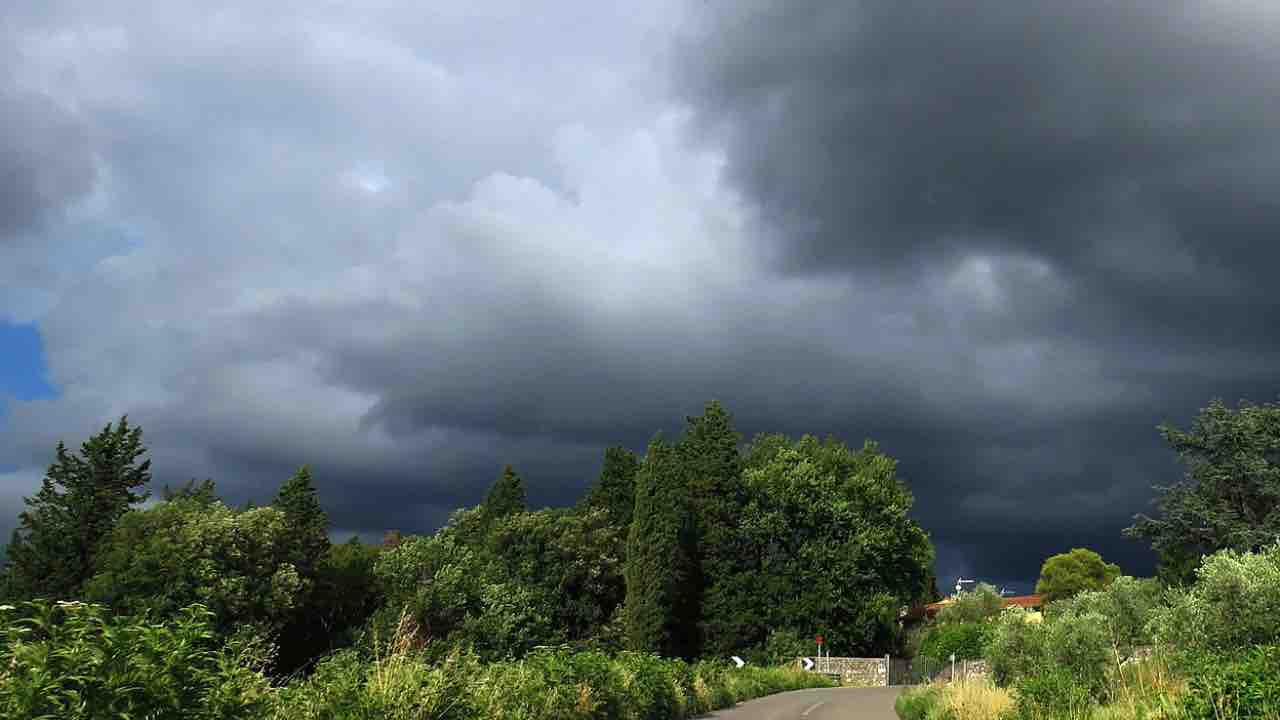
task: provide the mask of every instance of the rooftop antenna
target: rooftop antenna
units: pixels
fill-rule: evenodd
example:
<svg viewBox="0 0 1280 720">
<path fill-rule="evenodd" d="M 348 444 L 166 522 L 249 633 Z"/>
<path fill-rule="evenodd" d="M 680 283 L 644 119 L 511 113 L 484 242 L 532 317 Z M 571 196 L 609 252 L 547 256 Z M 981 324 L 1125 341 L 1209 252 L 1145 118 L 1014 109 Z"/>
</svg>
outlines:
<svg viewBox="0 0 1280 720">
<path fill-rule="evenodd" d="M 963 584 L 968 583 L 975 583 L 977 580 L 969 579 L 965 579 L 961 577 L 958 577 L 955 588 L 957 597 L 963 590 Z"/>
</svg>

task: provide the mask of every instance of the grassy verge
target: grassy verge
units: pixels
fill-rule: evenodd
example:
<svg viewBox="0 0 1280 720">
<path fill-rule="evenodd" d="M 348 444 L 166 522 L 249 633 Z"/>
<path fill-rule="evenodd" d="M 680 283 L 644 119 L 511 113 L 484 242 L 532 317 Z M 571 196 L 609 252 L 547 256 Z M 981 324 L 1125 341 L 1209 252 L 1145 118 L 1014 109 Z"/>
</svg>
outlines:
<svg viewBox="0 0 1280 720">
<path fill-rule="evenodd" d="M 369 662 L 348 651 L 325 661 L 311 678 L 278 691 L 273 715 L 280 720 L 345 720 L 359 718 L 438 720 L 485 718 L 520 720 L 676 720 L 692 717 L 756 697 L 794 689 L 828 686 L 832 683 L 819 676 L 787 668 L 731 668 L 718 663 L 689 664 L 645 654 L 625 653 L 614 655 L 592 652 L 544 652 L 513 662 L 483 664 L 457 653 L 435 667 L 409 653 L 398 653 Z"/>
<path fill-rule="evenodd" d="M 1040 674 L 1012 688 L 1000 688 L 986 680 L 920 686 L 904 690 L 894 705 L 900 720 L 1280 720 L 1280 649 L 1270 645 L 1230 656 L 1174 661 L 1160 656 L 1108 672 L 1104 697 L 1099 703 L 1071 691 L 1072 679 L 1059 673 Z"/>
</svg>

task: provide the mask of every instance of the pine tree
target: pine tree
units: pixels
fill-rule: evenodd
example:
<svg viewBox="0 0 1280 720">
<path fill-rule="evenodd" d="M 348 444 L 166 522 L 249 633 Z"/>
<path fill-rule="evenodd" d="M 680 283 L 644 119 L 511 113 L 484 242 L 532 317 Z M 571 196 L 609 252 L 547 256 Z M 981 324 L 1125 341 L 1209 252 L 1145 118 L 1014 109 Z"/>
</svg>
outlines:
<svg viewBox="0 0 1280 720">
<path fill-rule="evenodd" d="M 142 428 L 128 426 L 127 415 L 114 426 L 110 423 L 98 434 L 83 443 L 78 454 L 71 454 L 61 441 L 56 448 L 56 461 L 49 467 L 35 498 L 23 498 L 28 508 L 21 513 L 8 550 L 7 593 L 11 598 L 73 598 L 78 596 L 85 581 L 93 574 L 95 557 L 100 544 L 131 505 L 144 501 L 150 493 L 134 491 L 150 482 L 150 460 L 138 461 L 147 452 L 142 443 Z"/>
<path fill-rule="evenodd" d="M 634 452 L 620 446 L 608 448 L 605 452 L 603 465 L 600 475 L 585 501 L 587 507 L 605 509 L 611 525 L 626 528 L 630 526 L 634 509 L 636 476 L 639 466 L 639 461 Z"/>
<path fill-rule="evenodd" d="M 320 504 L 309 467 L 304 465 L 290 478 L 283 483 L 271 505 L 282 511 L 289 528 L 289 537 L 293 548 L 292 561 L 301 576 L 310 579 L 315 577 L 321 562 L 329 550 L 330 544 L 328 537 L 328 517 Z"/>
<path fill-rule="evenodd" d="M 624 571 L 626 584 L 625 621 L 627 644 L 632 650 L 656 652 L 668 656 L 693 657 L 696 653 L 697 592 L 690 579 L 695 568 L 692 525 L 688 504 L 687 488 L 682 474 L 677 448 L 665 442 L 659 434 L 651 443 L 637 474 L 634 514 L 627 545 L 627 557 Z"/>
<path fill-rule="evenodd" d="M 738 448 L 741 436 L 734 430 L 731 416 L 717 400 L 707 404 L 701 416 L 687 418 L 686 430 L 679 446 L 680 461 L 687 478 L 695 526 L 698 569 L 693 575 L 700 595 L 698 624 L 699 652 L 723 654 L 735 649 L 751 620 L 742 601 L 749 588 L 740 586 L 750 581 L 749 569 L 744 564 L 746 556 L 740 545 L 737 524 L 745 499 L 741 480 L 742 464 Z"/>
<path fill-rule="evenodd" d="M 490 488 L 483 504 L 486 519 L 491 520 L 504 517 L 527 510 L 527 500 L 524 482 L 511 466 L 507 465 L 504 469 L 503 473 L 493 484 Z"/>
</svg>

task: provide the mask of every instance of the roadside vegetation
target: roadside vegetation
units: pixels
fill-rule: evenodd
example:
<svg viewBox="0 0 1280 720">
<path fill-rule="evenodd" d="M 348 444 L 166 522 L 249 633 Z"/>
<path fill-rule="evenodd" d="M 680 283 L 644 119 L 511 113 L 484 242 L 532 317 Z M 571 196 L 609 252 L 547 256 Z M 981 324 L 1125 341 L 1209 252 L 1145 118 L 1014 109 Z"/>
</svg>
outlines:
<svg viewBox="0 0 1280 720">
<path fill-rule="evenodd" d="M 890 459 L 871 442 L 855 449 L 833 440 L 760 435 L 743 449 L 728 412 L 713 402 L 674 439 L 655 437 L 643 458 L 620 446 L 606 450 L 600 477 L 574 507 L 531 509 L 523 478 L 510 466 L 500 472 L 480 505 L 458 510 L 438 533 L 420 536 L 388 532 L 383 543 L 332 542 L 316 479 L 305 465 L 260 505 L 233 506 L 206 479 L 150 497 L 151 469 L 140 430 L 123 417 L 72 451 L 62 444 L 10 541 L 0 584 L 0 718 L 415 718 L 684 718 L 776 691 L 828 685 L 826 678 L 793 668 L 816 626 L 836 653 L 878 655 L 894 649 L 897 608 L 931 595 L 933 551 L 926 533 L 908 517 L 913 499 Z"/>
<path fill-rule="evenodd" d="M 895 708 L 902 720 L 1135 720 L 1151 718 L 1198 720 L 1280 720 L 1280 406 L 1243 404 L 1234 411 L 1217 402 L 1204 409 L 1189 432 L 1162 426 L 1165 437 L 1188 465 L 1185 480 L 1173 486 L 1157 488 L 1160 517 L 1139 516 L 1128 534 L 1151 541 L 1161 558 L 1159 578 L 1139 579 L 1123 575 L 1089 551 L 1078 549 L 1046 560 L 1038 588 L 1053 596 L 1040 623 L 1019 607 L 991 613 L 982 610 L 989 587 L 967 595 L 953 607 L 966 607 L 963 623 L 945 617 L 917 632 L 919 653 L 956 652 L 958 657 L 982 657 L 988 662 L 990 677 L 917 686 L 900 695 Z"/>
</svg>

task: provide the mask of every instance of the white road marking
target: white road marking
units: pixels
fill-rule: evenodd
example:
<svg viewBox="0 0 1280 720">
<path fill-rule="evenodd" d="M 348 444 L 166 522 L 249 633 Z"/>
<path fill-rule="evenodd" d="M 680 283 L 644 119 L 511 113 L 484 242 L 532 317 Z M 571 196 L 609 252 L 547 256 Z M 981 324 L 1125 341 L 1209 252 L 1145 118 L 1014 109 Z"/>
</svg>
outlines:
<svg viewBox="0 0 1280 720">
<path fill-rule="evenodd" d="M 826 703 L 823 701 L 816 703 L 801 713 L 801 717 L 808 717 L 811 712 Z"/>
</svg>

